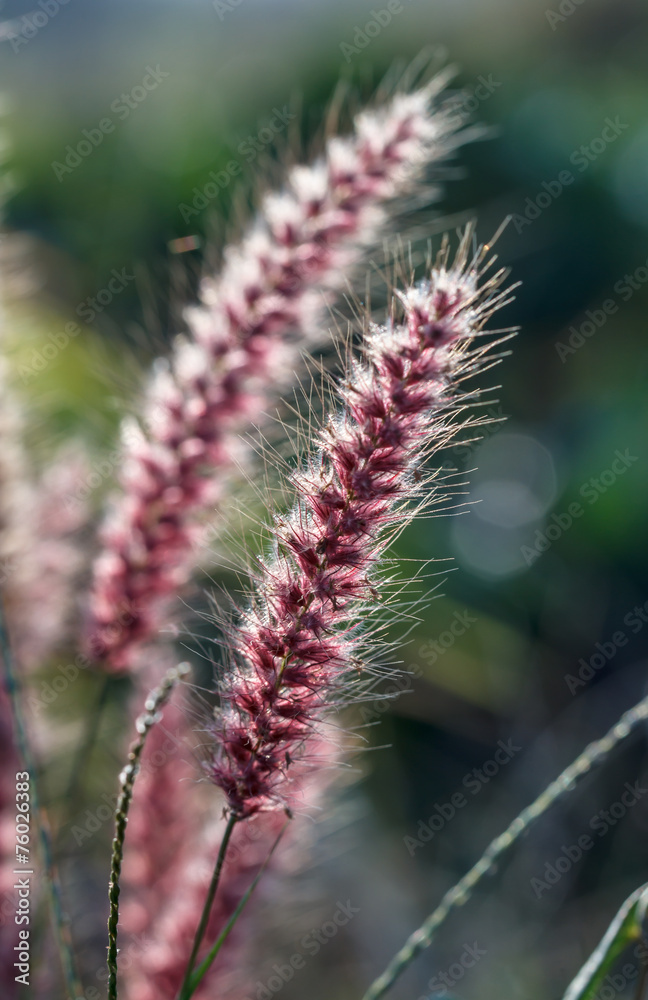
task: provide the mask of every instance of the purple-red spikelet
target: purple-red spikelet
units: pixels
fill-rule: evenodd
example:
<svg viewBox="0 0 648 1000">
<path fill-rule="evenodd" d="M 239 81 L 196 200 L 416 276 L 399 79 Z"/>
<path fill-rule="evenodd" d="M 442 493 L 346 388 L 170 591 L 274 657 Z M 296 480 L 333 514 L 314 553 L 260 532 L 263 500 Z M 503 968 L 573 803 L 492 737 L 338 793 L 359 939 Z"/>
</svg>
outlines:
<svg viewBox="0 0 648 1000">
<path fill-rule="evenodd" d="M 448 415 L 462 398 L 457 380 L 473 372 L 487 347 L 469 352 L 470 343 L 509 293 L 501 289 L 502 271 L 479 287 L 480 252 L 468 263 L 465 258 L 470 235 L 467 231 L 454 265 L 448 270 L 446 250 L 427 279 L 397 296 L 404 310 L 403 322 L 371 327 L 365 342 L 363 362 L 354 364 L 341 390 L 343 410 L 320 434 L 320 452 L 293 480 L 298 502 L 290 516 L 274 520 L 274 557 L 262 565 L 253 602 L 230 637 L 233 663 L 215 723 L 215 756 L 209 766 L 214 782 L 223 789 L 232 810 L 242 818 L 280 803 L 288 769 L 332 699 L 341 700 L 355 666 L 365 604 L 375 598 L 374 570 L 391 535 L 411 516 L 411 503 L 429 485 L 416 481 L 421 458 L 449 440 Z"/>
<path fill-rule="evenodd" d="M 441 163 L 462 138 L 456 134 L 460 122 L 449 101 L 435 101 L 446 82 L 440 75 L 419 91 L 397 94 L 386 106 L 357 115 L 352 136 L 328 139 L 322 158 L 310 166 L 293 167 L 282 193 L 266 196 L 257 219 L 240 246 L 228 249 L 221 277 L 203 282 L 201 306 L 186 313 L 191 338 L 179 341 L 166 370 L 157 372 L 147 391 L 141 427 L 128 424 L 121 484 L 123 492 L 103 532 L 103 550 L 96 563 L 88 640 L 89 653 L 112 671 L 132 668 L 137 648 L 160 627 L 168 598 L 188 580 L 202 535 L 199 518 L 218 500 L 224 474 L 241 450 L 240 433 L 258 419 L 280 386 L 279 373 L 293 374 L 306 339 L 314 333 L 329 293 L 344 286 L 364 247 L 381 237 L 394 199 L 417 191 L 429 163 Z"/>
</svg>

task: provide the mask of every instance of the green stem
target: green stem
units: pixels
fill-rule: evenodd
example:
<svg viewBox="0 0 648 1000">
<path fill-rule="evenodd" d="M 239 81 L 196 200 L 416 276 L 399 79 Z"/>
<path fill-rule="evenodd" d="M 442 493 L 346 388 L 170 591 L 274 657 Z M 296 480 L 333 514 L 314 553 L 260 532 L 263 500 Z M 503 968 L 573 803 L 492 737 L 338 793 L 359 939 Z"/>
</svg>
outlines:
<svg viewBox="0 0 648 1000">
<path fill-rule="evenodd" d="M 610 925 L 599 945 L 567 989 L 562 1000 L 594 1000 L 603 981 L 619 957 L 631 942 L 641 939 L 648 903 L 648 887 L 644 885 L 634 892 L 625 902 Z M 645 977 L 646 967 L 642 966 L 636 997 L 641 998 Z"/>
<path fill-rule="evenodd" d="M 212 877 L 189 959 L 179 994 L 179 1000 L 184 1000 L 189 995 L 188 990 L 196 960 L 208 925 L 211 910 L 216 893 L 228 846 L 235 826 L 240 818 L 232 812 L 229 817 L 222 839 Z"/>
<path fill-rule="evenodd" d="M 288 825 L 289 819 L 280 832 L 252 883 L 241 899 L 216 941 L 199 967 L 191 977 L 188 989 L 182 1000 L 189 1000 L 206 975 L 250 898 L 273 855 Z"/>
<path fill-rule="evenodd" d="M 117 1000 L 117 940 L 119 913 L 120 879 L 124 850 L 124 844 L 129 810 L 132 799 L 134 785 L 139 769 L 139 764 L 148 734 L 159 719 L 159 712 L 169 698 L 178 681 L 189 672 L 188 664 L 181 664 L 167 672 L 160 686 L 150 693 L 145 702 L 145 712 L 136 719 L 137 738 L 131 746 L 128 757 L 128 762 L 120 776 L 120 784 L 121 788 L 115 815 L 115 832 L 112 849 L 109 889 L 108 948 L 107 962 L 108 968 L 108 1000 Z"/>
<path fill-rule="evenodd" d="M 443 897 L 439 905 L 419 928 L 412 934 L 381 975 L 372 983 L 362 1000 L 377 1000 L 387 992 L 420 952 L 430 946 L 436 933 L 451 912 L 468 901 L 474 888 L 481 879 L 494 870 L 495 862 L 510 849 L 531 824 L 568 791 L 573 790 L 577 782 L 633 732 L 637 726 L 648 718 L 648 696 L 625 713 L 603 738 L 594 742 L 547 787 L 538 798 L 515 818 L 503 834 L 492 841 L 478 862 Z"/>
<path fill-rule="evenodd" d="M 83 988 L 76 969 L 69 923 L 63 909 L 61 885 L 52 850 L 52 839 L 47 815 L 40 802 L 39 784 L 37 780 L 36 764 L 32 753 L 23 712 L 19 676 L 5 622 L 3 602 L 0 596 L 0 651 L 4 666 L 5 685 L 12 708 L 17 749 L 30 776 L 32 813 L 37 819 L 37 833 L 42 857 L 44 878 L 48 891 L 56 938 L 68 995 L 72 1000 L 83 995 Z"/>
</svg>

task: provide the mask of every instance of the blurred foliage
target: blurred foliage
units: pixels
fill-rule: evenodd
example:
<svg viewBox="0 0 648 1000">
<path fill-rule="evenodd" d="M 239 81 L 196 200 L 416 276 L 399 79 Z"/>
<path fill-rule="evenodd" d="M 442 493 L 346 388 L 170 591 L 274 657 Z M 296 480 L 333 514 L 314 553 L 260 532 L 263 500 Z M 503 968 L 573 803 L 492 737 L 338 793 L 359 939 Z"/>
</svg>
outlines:
<svg viewBox="0 0 648 1000">
<path fill-rule="evenodd" d="M 458 445 L 442 458 L 446 467 L 478 471 L 459 499 L 470 503 L 460 515 L 414 523 L 398 543 L 402 559 L 456 559 L 428 567 L 443 597 L 429 602 L 403 648 L 402 661 L 416 672 L 413 684 L 367 732 L 376 746 L 393 746 L 361 759 L 364 778 L 346 793 L 349 824 L 344 848 L 333 861 L 320 857 L 327 900 L 353 898 L 362 915 L 284 990 L 282 996 L 352 997 L 485 845 L 567 762 L 644 692 L 648 630 L 628 625 L 627 616 L 648 598 L 647 454 L 648 156 L 648 13 L 640 0 L 542 0 L 411 0 L 372 41 L 350 58 L 342 53 L 381 2 L 243 0 L 224 13 L 205 0 L 73 0 L 17 51 L 4 40 L 1 84 L 14 194 L 7 208 L 5 249 L 20 246 L 24 287 L 16 292 L 8 338 L 17 376 L 34 413 L 34 446 L 46 452 L 52 439 L 81 432 L 101 455 L 110 450 L 122 409 L 131 405 L 146 367 L 181 325 L 182 302 L 193 294 L 202 260 L 213 263 L 261 189 L 277 176 L 276 161 L 310 146 L 340 78 L 366 98 L 395 59 L 405 62 L 427 45 L 445 47 L 486 131 L 461 151 L 437 217 L 421 217 L 432 233 L 476 214 L 480 238 L 486 239 L 512 214 L 497 251 L 521 286 L 502 323 L 523 326 L 510 355 L 492 374 L 491 412 L 510 419 L 487 430 L 485 442 Z M 466 942 L 478 941 L 487 954 L 450 992 L 465 996 L 551 997 L 563 990 L 628 892 L 646 879 L 648 808 L 644 799 L 550 890 L 537 899 L 530 882 L 585 830 L 597 811 L 619 798 L 625 782 L 646 775 L 645 749 L 636 741 L 531 833 L 508 866 L 449 927 L 437 949 L 420 960 L 393 995 L 407 999 L 428 993 L 430 976 L 458 961 Z M 412 855 L 402 841 L 497 750 L 497 741 L 511 739 L 522 749 L 442 831 Z M 73 170 L 57 177 L 54 166 L 108 115 L 116 126 Z M 273 148 L 241 147 L 285 104 L 295 110 L 296 120 Z M 42 371 L 25 378 L 20 371 L 71 321 L 81 329 Z M 110 106 L 140 84 L 151 66 L 168 74 L 122 121 Z M 233 159 L 243 170 L 196 214 L 180 211 Z M 133 276 L 90 323 L 78 311 L 108 283 L 113 269 Z M 173 254 L 173 240 L 196 236 L 204 250 Z M 20 20 L 32 7 L 6 0 L 1 16 Z M 608 656 L 599 652 L 620 629 L 629 640 Z M 463 613 L 471 622 L 443 648 L 447 632 Z M 584 660 L 589 679 L 572 692 L 564 677 L 578 675 Z M 632 456 L 623 472 L 608 476 L 618 452 Z M 619 124 L 613 141 L 598 142 L 608 119 Z M 619 307 L 598 325 L 602 303 L 610 298 Z M 572 503 L 583 510 L 563 529 Z"/>
</svg>

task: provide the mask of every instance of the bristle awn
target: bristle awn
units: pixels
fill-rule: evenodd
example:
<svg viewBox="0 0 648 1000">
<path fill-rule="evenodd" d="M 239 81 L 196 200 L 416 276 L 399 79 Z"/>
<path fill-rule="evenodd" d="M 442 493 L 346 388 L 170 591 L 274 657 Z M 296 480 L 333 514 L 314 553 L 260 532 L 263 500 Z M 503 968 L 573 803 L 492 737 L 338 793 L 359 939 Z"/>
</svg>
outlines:
<svg viewBox="0 0 648 1000">
<path fill-rule="evenodd" d="M 72 1000 L 83 995 L 83 989 L 76 967 L 68 919 L 63 910 L 61 886 L 52 850 L 52 841 L 48 817 L 40 802 L 37 768 L 32 752 L 22 708 L 22 700 L 18 670 L 7 630 L 2 599 L 0 594 L 0 652 L 3 661 L 5 687 L 11 704 L 17 748 L 29 777 L 31 796 L 31 815 L 35 817 L 46 886 L 48 891 L 57 944 L 68 995 Z"/>
<path fill-rule="evenodd" d="M 129 808 L 132 798 L 134 785 L 139 768 L 139 762 L 150 730 L 160 719 L 160 711 L 168 700 L 179 681 L 189 673 L 189 665 L 183 663 L 168 671 L 159 687 L 152 691 L 145 702 L 145 710 L 136 721 L 137 738 L 131 746 L 128 757 L 128 762 L 120 776 L 120 791 L 115 816 L 115 832 L 112 848 L 109 888 L 108 949 L 107 959 L 108 973 L 108 1000 L 117 1000 L 117 940 L 119 913 L 120 878 Z"/>
<path fill-rule="evenodd" d="M 468 901 L 475 887 L 484 876 L 492 873 L 498 860 L 511 849 L 530 825 L 568 792 L 573 790 L 579 780 L 591 770 L 593 766 L 603 761 L 617 745 L 633 733 L 639 725 L 648 719 L 648 695 L 626 712 L 604 737 L 594 742 L 551 783 L 534 802 L 520 813 L 502 834 L 493 840 L 477 863 L 444 896 L 438 906 L 421 926 L 409 938 L 381 975 L 373 983 L 364 995 L 363 1000 L 376 1000 L 385 995 L 417 956 L 431 944 L 438 930 L 451 912 Z"/>
</svg>

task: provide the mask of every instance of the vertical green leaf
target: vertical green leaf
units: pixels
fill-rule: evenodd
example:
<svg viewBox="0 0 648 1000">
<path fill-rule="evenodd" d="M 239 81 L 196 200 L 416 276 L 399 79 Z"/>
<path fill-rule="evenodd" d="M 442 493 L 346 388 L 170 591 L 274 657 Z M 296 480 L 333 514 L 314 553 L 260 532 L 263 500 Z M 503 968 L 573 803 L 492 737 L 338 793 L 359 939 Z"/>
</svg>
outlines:
<svg viewBox="0 0 648 1000">
<path fill-rule="evenodd" d="M 563 1000 L 593 1000 L 603 980 L 610 970 L 619 956 L 629 944 L 645 936 L 645 922 L 648 905 L 648 884 L 636 890 L 625 902 L 616 915 L 598 946 L 572 982 L 564 995 Z"/>
</svg>

